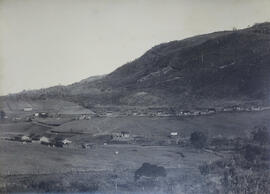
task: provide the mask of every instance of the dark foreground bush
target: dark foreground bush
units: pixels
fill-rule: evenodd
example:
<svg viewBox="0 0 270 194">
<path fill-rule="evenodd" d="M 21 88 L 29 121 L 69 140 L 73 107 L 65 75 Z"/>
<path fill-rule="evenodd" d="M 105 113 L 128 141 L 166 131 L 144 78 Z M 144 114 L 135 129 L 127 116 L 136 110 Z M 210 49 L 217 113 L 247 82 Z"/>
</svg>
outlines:
<svg viewBox="0 0 270 194">
<path fill-rule="evenodd" d="M 165 168 L 161 166 L 154 165 L 147 163 L 143 163 L 143 165 L 137 170 L 136 170 L 134 179 L 135 179 L 136 182 L 140 177 L 144 176 L 148 178 L 165 177 L 166 177 L 167 174 Z"/>
<path fill-rule="evenodd" d="M 207 144 L 207 137 L 203 132 L 195 131 L 197 132 L 193 132 L 190 137 L 190 141 L 193 146 L 197 148 L 202 148 L 206 146 Z"/>
<path fill-rule="evenodd" d="M 253 136 L 253 140 L 258 143 L 262 145 L 267 144 L 269 144 L 270 142 L 270 133 L 267 129 L 266 127 L 256 127 L 256 132 L 255 130 L 252 134 Z"/>
</svg>

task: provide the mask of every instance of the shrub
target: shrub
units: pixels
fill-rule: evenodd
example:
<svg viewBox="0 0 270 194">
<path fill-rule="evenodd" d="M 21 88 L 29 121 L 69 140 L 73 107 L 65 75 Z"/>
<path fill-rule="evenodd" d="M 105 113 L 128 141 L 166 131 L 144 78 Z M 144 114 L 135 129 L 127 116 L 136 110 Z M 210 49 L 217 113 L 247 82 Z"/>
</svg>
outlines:
<svg viewBox="0 0 270 194">
<path fill-rule="evenodd" d="M 207 144 L 207 136 L 202 132 L 200 132 L 196 131 L 198 132 L 193 132 L 190 137 L 190 140 L 191 144 L 197 148 L 202 148 L 206 146 Z"/>
<path fill-rule="evenodd" d="M 256 131 L 252 132 L 253 138 L 254 141 L 261 144 L 261 145 L 265 144 L 270 143 L 270 134 L 266 127 L 258 127 L 257 126 Z"/>
<path fill-rule="evenodd" d="M 244 149 L 244 156 L 247 161 L 253 162 L 257 157 L 257 156 L 261 154 L 261 149 L 257 146 L 251 145 L 249 144 L 245 146 Z"/>
<path fill-rule="evenodd" d="M 161 166 L 154 165 L 147 163 L 143 163 L 143 164 L 137 171 L 136 169 L 135 176 L 135 181 L 136 181 L 142 176 L 148 177 L 148 178 L 165 177 L 167 174 L 165 168 Z"/>
</svg>

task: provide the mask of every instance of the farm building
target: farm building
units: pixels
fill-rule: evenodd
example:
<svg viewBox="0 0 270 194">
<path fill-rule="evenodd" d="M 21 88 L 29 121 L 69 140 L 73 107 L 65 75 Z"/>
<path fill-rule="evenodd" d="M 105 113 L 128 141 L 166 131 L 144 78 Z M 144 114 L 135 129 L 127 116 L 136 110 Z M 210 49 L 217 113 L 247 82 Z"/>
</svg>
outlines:
<svg viewBox="0 0 270 194">
<path fill-rule="evenodd" d="M 46 112 L 41 112 L 40 114 L 39 112 L 39 117 L 42 118 L 46 118 L 50 115 Z"/>
<path fill-rule="evenodd" d="M 65 138 L 62 142 L 63 142 L 64 145 L 71 144 L 73 142 Z"/>
<path fill-rule="evenodd" d="M 80 120 L 90 120 L 91 118 L 91 116 L 89 115 L 79 115 L 81 116 L 77 119 Z"/>
<path fill-rule="evenodd" d="M 208 114 L 212 114 L 216 113 L 216 109 L 214 108 L 210 108 L 208 109 L 207 110 Z"/>
<path fill-rule="evenodd" d="M 178 136 L 178 132 L 171 132 L 170 135 L 171 137 Z"/>
<path fill-rule="evenodd" d="M 81 145 L 83 149 L 85 149 L 90 148 L 90 149 L 94 148 L 95 144 L 91 143 L 85 143 Z"/>
<path fill-rule="evenodd" d="M 261 107 L 257 106 L 252 106 L 251 109 L 251 111 L 260 111 L 261 109 Z"/>
<path fill-rule="evenodd" d="M 233 107 L 224 107 L 223 110 L 225 112 L 230 112 L 234 110 Z"/>
<path fill-rule="evenodd" d="M 21 141 L 27 142 L 31 142 L 31 141 L 30 137 L 24 135 L 24 136 L 21 137 Z"/>
<path fill-rule="evenodd" d="M 49 144 L 50 142 L 49 138 L 48 138 L 44 136 L 43 136 L 40 138 L 40 142 L 43 144 Z"/>
<path fill-rule="evenodd" d="M 195 116 L 201 115 L 201 111 L 194 111 L 193 114 Z"/>
<path fill-rule="evenodd" d="M 244 109 L 240 107 L 241 106 L 235 105 L 232 107 L 234 111 L 242 111 Z"/>
<path fill-rule="evenodd" d="M 129 132 L 123 131 L 119 133 L 114 133 L 112 134 L 114 142 L 115 141 L 126 141 L 131 140 L 131 137 Z"/>
<path fill-rule="evenodd" d="M 191 111 L 183 110 L 185 111 L 181 111 L 179 114 L 179 116 L 184 115 L 184 116 L 188 116 L 192 115 L 192 112 Z"/>
<path fill-rule="evenodd" d="M 33 110 L 32 107 L 25 107 L 24 106 L 23 111 L 28 112 Z"/>
</svg>

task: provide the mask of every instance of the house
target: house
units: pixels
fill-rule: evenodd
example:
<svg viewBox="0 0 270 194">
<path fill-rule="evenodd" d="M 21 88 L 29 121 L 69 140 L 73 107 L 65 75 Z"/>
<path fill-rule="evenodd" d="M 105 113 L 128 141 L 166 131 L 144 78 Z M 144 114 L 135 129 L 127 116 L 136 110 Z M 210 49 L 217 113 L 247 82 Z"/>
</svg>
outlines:
<svg viewBox="0 0 270 194">
<path fill-rule="evenodd" d="M 20 117 L 16 117 L 11 120 L 16 121 L 18 121 L 22 119 Z"/>
<path fill-rule="evenodd" d="M 40 114 L 39 112 L 39 117 L 42 118 L 46 118 L 50 115 L 49 114 L 45 112 L 41 112 Z"/>
<path fill-rule="evenodd" d="M 119 133 L 113 133 L 112 135 L 112 139 L 115 141 L 127 141 L 131 139 L 130 133 L 128 132 L 123 131 Z"/>
<path fill-rule="evenodd" d="M 201 111 L 194 111 L 193 114 L 195 116 L 201 115 Z"/>
<path fill-rule="evenodd" d="M 129 138 L 130 136 L 129 132 L 122 131 L 121 134 L 121 136 L 125 138 Z"/>
<path fill-rule="evenodd" d="M 257 106 L 252 106 L 251 109 L 251 111 L 260 111 L 261 109 L 261 107 Z"/>
<path fill-rule="evenodd" d="M 33 110 L 32 107 L 27 107 L 23 108 L 23 111 L 28 112 Z"/>
<path fill-rule="evenodd" d="M 208 108 L 207 110 L 208 114 L 212 114 L 216 113 L 216 109 L 214 108 Z"/>
<path fill-rule="evenodd" d="M 81 115 L 79 118 L 79 120 L 85 120 L 86 119 L 86 115 Z"/>
<path fill-rule="evenodd" d="M 95 147 L 95 144 L 91 143 L 85 143 L 81 145 L 83 149 L 91 148 L 89 149 L 91 149 Z"/>
<path fill-rule="evenodd" d="M 113 112 L 109 111 L 108 110 L 105 114 L 106 117 L 113 117 L 114 116 Z"/>
<path fill-rule="evenodd" d="M 31 122 L 32 121 L 31 117 L 26 117 L 25 120 L 27 122 Z"/>
<path fill-rule="evenodd" d="M 181 115 L 187 116 L 192 115 L 191 111 L 184 110 L 186 111 L 182 111 L 178 114 Z"/>
<path fill-rule="evenodd" d="M 43 144 L 44 144 L 48 145 L 50 142 L 49 138 L 48 138 L 44 136 L 43 135 L 40 139 L 40 143 Z"/>
<path fill-rule="evenodd" d="M 234 105 L 233 107 L 232 105 L 233 111 L 239 111 L 243 110 L 240 106 L 236 105 Z"/>
<path fill-rule="evenodd" d="M 71 144 L 73 142 L 65 138 L 62 142 L 64 145 Z"/>
<path fill-rule="evenodd" d="M 171 132 L 170 135 L 172 138 L 174 136 L 178 136 L 178 132 Z"/>
<path fill-rule="evenodd" d="M 232 112 L 234 110 L 233 107 L 224 107 L 222 110 L 222 111 L 227 112 Z"/>
<path fill-rule="evenodd" d="M 24 136 L 21 137 L 21 141 L 26 142 L 31 142 L 31 141 L 30 137 L 24 135 Z"/>
</svg>

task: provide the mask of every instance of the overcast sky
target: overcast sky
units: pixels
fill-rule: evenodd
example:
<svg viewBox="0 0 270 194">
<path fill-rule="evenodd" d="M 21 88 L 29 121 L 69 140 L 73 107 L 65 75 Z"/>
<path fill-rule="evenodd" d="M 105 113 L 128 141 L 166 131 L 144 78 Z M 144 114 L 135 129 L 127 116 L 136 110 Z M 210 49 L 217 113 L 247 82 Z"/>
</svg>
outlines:
<svg viewBox="0 0 270 194">
<path fill-rule="evenodd" d="M 24 89 L 36 89 L 61 84 L 65 85 L 75 82 L 93 75 L 106 74 L 111 72 L 118 67 L 140 56 L 146 51 L 155 45 L 165 42 L 180 39 L 199 34 L 222 30 L 229 30 L 234 27 L 243 28 L 258 22 L 270 21 L 270 0 L 140 0 L 0 0 L 0 94 L 6 94 L 20 91 Z"/>
</svg>

